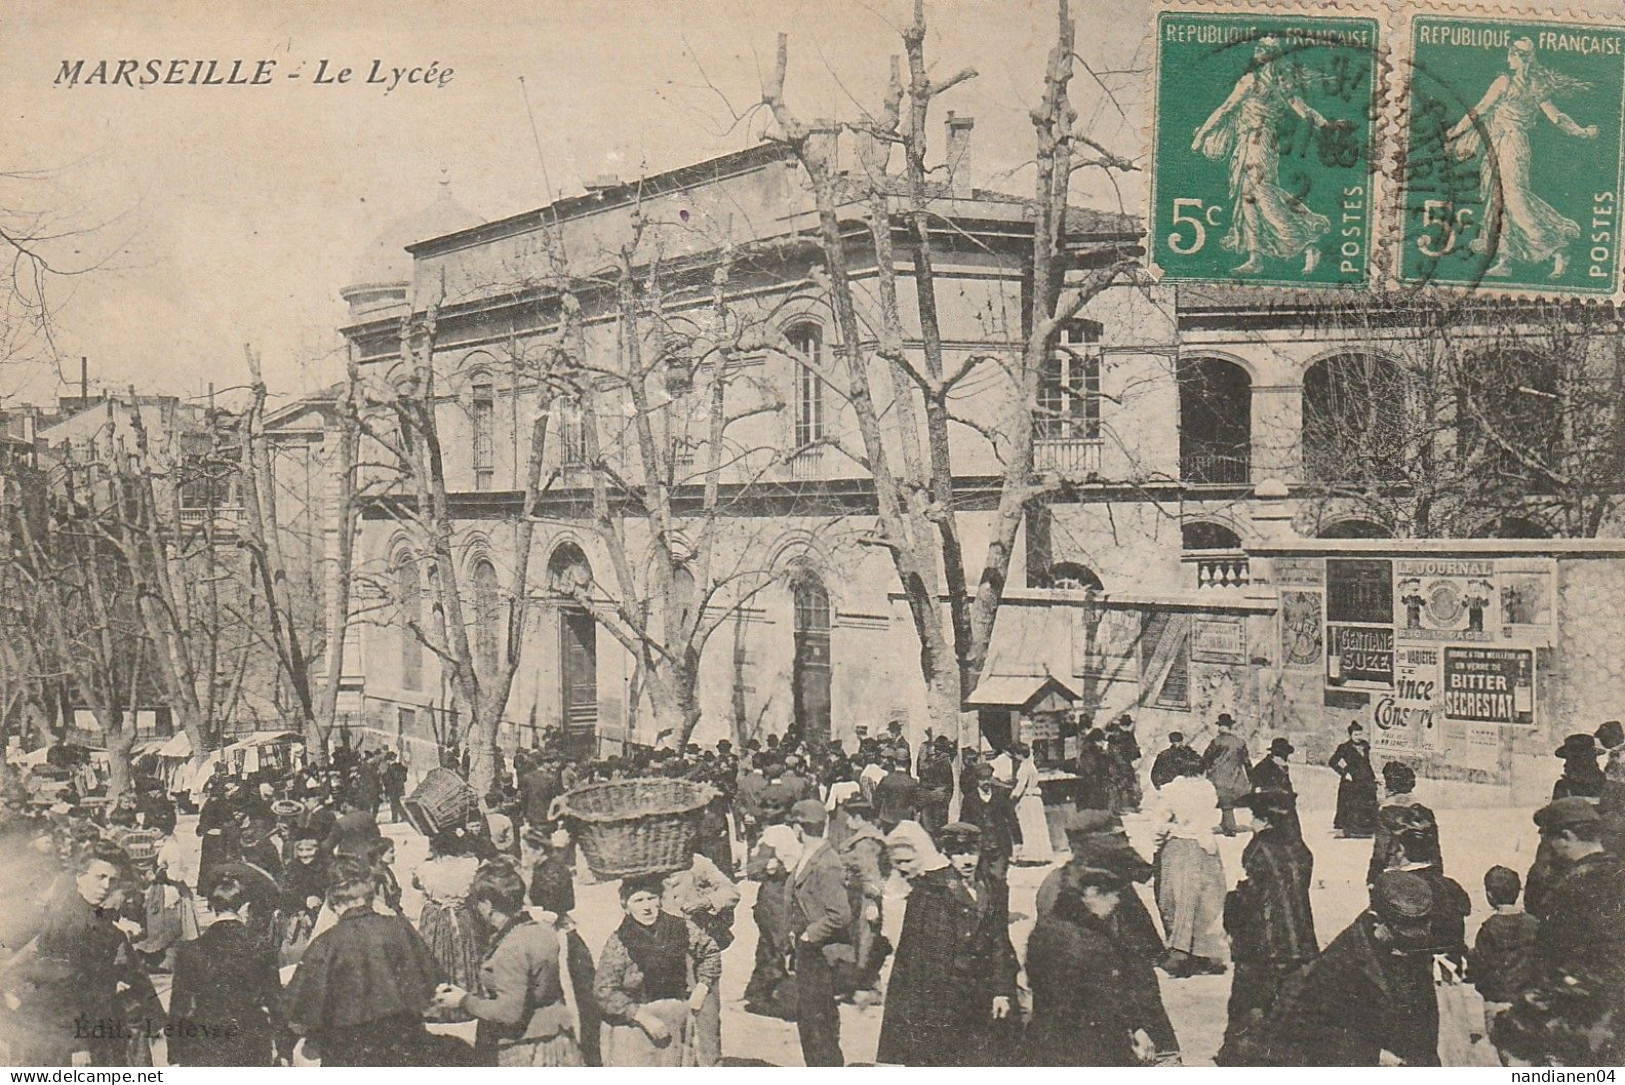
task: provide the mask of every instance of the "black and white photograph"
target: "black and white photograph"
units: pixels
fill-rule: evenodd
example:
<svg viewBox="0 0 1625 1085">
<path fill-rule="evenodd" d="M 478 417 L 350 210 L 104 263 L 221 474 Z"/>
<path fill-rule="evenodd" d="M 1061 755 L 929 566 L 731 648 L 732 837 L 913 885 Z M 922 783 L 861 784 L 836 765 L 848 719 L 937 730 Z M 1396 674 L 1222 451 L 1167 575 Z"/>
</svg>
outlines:
<svg viewBox="0 0 1625 1085">
<path fill-rule="evenodd" d="M 1625 1065 L 1625 292 L 1618 269 L 1625 14 L 1605 0 L 1279 0 L 356 0 L 0 0 L 0 1066 L 146 1072 L 206 1067 L 1208 1067 L 1472 1067 L 1510 1082 Z"/>
</svg>

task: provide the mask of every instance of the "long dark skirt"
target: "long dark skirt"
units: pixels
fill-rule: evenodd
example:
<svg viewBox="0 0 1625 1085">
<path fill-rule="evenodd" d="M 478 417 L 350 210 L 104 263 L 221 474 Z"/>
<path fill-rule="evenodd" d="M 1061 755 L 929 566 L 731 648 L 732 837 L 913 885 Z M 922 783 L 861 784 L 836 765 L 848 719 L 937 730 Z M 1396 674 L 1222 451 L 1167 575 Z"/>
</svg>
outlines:
<svg viewBox="0 0 1625 1085">
<path fill-rule="evenodd" d="M 1375 783 L 1344 779 L 1340 781 L 1333 826 L 1349 837 L 1366 838 L 1373 836 L 1377 826 L 1378 804 L 1377 788 Z"/>
</svg>

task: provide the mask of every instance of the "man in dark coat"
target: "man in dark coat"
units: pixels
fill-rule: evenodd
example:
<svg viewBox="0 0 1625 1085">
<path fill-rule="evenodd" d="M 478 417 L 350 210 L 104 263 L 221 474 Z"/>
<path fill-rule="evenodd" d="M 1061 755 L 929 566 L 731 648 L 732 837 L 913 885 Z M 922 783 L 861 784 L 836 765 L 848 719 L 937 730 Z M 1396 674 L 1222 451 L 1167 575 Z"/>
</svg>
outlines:
<svg viewBox="0 0 1625 1085">
<path fill-rule="evenodd" d="M 1370 744 L 1364 737 L 1363 727 L 1356 721 L 1348 726 L 1347 740 L 1338 746 L 1327 764 L 1339 774 L 1340 779 L 1333 825 L 1339 836 L 1354 838 L 1368 838 L 1375 833 L 1378 807 L 1376 777 L 1370 759 Z"/>
<path fill-rule="evenodd" d="M 791 809 L 791 819 L 805 850 L 791 877 L 789 916 L 797 991 L 797 1027 L 805 1066 L 844 1066 L 840 1042 L 840 1024 L 834 968 L 838 962 L 854 963 L 851 934 L 853 916 L 847 892 L 845 869 L 838 855 L 824 838 L 827 815 L 822 803 L 815 800 L 801 800 Z"/>
<path fill-rule="evenodd" d="M 887 775 L 875 785 L 872 803 L 876 810 L 877 820 L 883 831 L 889 831 L 904 820 L 917 820 L 919 805 L 919 784 L 908 771 L 908 762 L 889 752 L 886 756 Z"/>
<path fill-rule="evenodd" d="M 1149 882 L 1154 868 L 1134 848 L 1115 817 L 1095 811 L 1081 811 L 1070 814 L 1066 831 L 1071 860 L 1047 875 L 1036 893 L 1035 912 L 1040 921 L 1053 911 L 1063 892 L 1081 893 L 1089 875 L 1103 870 L 1123 884 L 1117 903 L 1107 921 L 1116 949 L 1122 953 L 1124 973 L 1149 982 L 1151 990 L 1157 990 L 1156 966 L 1167 954 L 1160 930 L 1133 884 Z M 1151 1040 L 1159 1063 L 1177 1060 L 1180 1051 L 1179 1042 L 1159 996 L 1151 1006 L 1151 1020 L 1141 1022 Z M 1030 942 L 1027 959 L 1033 960 Z"/>
<path fill-rule="evenodd" d="M 1233 1065 L 1244 1033 L 1253 1028 L 1271 1005 L 1283 980 L 1319 954 L 1309 892 L 1313 874 L 1313 855 L 1301 838 L 1288 794 L 1277 792 L 1254 792 L 1240 802 L 1252 811 L 1255 831 L 1242 854 L 1243 878 L 1226 899 L 1225 926 L 1230 937 L 1234 969 L 1225 1041 L 1217 1060 L 1219 1065 Z"/>
<path fill-rule="evenodd" d="M 383 792 L 383 787 L 376 752 L 370 751 L 363 757 L 356 770 L 355 783 L 355 793 L 358 807 L 363 811 L 372 814 L 375 819 Z"/>
<path fill-rule="evenodd" d="M 1234 815 L 1235 804 L 1253 788 L 1249 775 L 1249 753 L 1245 740 L 1235 733 L 1236 722 L 1229 713 L 1220 713 L 1216 720 L 1219 732 L 1202 753 L 1202 768 L 1217 792 L 1221 817 L 1220 832 L 1234 837 L 1238 830 Z"/>
<path fill-rule="evenodd" d="M 1563 771 L 1553 788 L 1552 796 L 1554 800 L 1566 797 L 1600 798 L 1607 777 L 1596 761 L 1600 753 L 1593 735 L 1584 733 L 1569 734 L 1555 753 L 1564 763 Z"/>
<path fill-rule="evenodd" d="M 1361 914 L 1318 958 L 1283 983 L 1270 1010 L 1235 1057 L 1238 1064 L 1280 1066 L 1379 1066 L 1385 1051 L 1408 1066 L 1437 1066 L 1439 1021 L 1430 954 L 1426 950 L 1433 897 L 1426 880 L 1412 873 L 1391 871 L 1379 877 L 1372 909 Z"/>
<path fill-rule="evenodd" d="M 1602 822 L 1601 842 L 1610 853 L 1625 858 L 1625 725 L 1618 720 L 1610 720 L 1601 725 L 1596 732 L 1597 741 L 1605 753 L 1604 780 L 1600 790 L 1598 809 Z"/>
<path fill-rule="evenodd" d="M 229 873 L 218 880 L 208 898 L 215 919 L 196 940 L 178 945 L 169 1009 L 168 1056 L 171 1065 L 212 1066 L 274 1066 L 275 1014 L 279 1012 L 281 992 L 275 948 L 254 936 L 245 920 L 253 909 L 249 888 Z"/>
<path fill-rule="evenodd" d="M 404 805 L 408 775 L 407 768 L 391 750 L 385 756 L 385 763 L 381 773 L 381 780 L 385 795 L 390 803 L 390 818 L 393 823 L 409 820 Z"/>
<path fill-rule="evenodd" d="M 1136 966 L 1133 953 L 1122 945 L 1110 920 L 1121 900 L 1135 891 L 1109 871 L 1090 869 L 1079 872 L 1058 894 L 1053 910 L 1038 920 L 1028 942 L 1027 976 L 1033 993 L 1033 1013 L 1024 1041 L 1021 1062 L 1032 1066 L 1129 1066 L 1149 1059 L 1155 1046 L 1151 1033 L 1157 1021 L 1167 1021 L 1154 971 Z"/>
<path fill-rule="evenodd" d="M 1124 713 L 1107 728 L 1107 737 L 1112 793 L 1112 809 L 1119 812 L 1136 811 L 1140 808 L 1142 797 L 1137 767 L 1142 753 L 1135 736 L 1132 717 Z"/>
<path fill-rule="evenodd" d="M 951 865 L 919 875 L 912 883 L 886 997 L 877 1059 L 880 1063 L 911 1066 L 984 1066 L 996 1063 L 1000 1030 L 1013 1027 L 1018 963 L 1009 935 L 1009 919 L 1005 894 L 980 871 L 981 830 L 966 823 L 950 823 L 939 832 L 938 840 Z"/>
<path fill-rule="evenodd" d="M 1153 763 L 1150 776 L 1154 788 L 1160 789 L 1172 780 L 1182 775 L 1196 775 L 1202 772 L 1202 756 L 1186 743 L 1182 732 L 1174 731 L 1168 734 L 1168 747 L 1159 752 Z"/>
<path fill-rule="evenodd" d="M 951 737 L 941 736 L 931 743 L 922 745 L 919 768 L 919 800 L 921 824 L 930 832 L 937 832 L 946 822 L 954 790 L 953 743 Z"/>
<path fill-rule="evenodd" d="M 1534 815 L 1543 840 L 1554 853 L 1561 870 L 1547 892 L 1545 917 L 1540 921 L 1535 944 L 1537 978 L 1534 987 L 1497 1018 L 1492 1036 L 1497 1048 L 1539 1065 L 1610 1065 L 1625 1061 L 1625 929 L 1619 918 L 1625 914 L 1625 866 L 1600 845 L 1601 822 L 1595 806 L 1581 797 L 1565 797 L 1549 804 Z"/>
<path fill-rule="evenodd" d="M 1290 777 L 1289 760 L 1295 749 L 1286 738 L 1278 737 L 1272 740 L 1268 753 L 1250 770 L 1250 780 L 1253 791 L 1273 791 L 1295 796 L 1295 790 Z"/>
</svg>

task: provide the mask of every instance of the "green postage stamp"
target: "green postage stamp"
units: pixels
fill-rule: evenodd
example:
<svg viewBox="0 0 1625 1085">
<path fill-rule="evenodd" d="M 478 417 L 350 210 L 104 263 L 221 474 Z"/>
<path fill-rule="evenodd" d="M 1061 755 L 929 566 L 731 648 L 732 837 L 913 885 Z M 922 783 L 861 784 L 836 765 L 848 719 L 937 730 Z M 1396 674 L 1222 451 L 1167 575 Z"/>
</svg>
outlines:
<svg viewBox="0 0 1625 1085">
<path fill-rule="evenodd" d="M 1405 282 L 1565 293 L 1614 294 L 1619 280 L 1622 100 L 1625 96 L 1625 32 L 1617 27 L 1525 20 L 1506 21 L 1417 14 L 1410 23 L 1409 119 L 1403 169 L 1399 273 Z"/>
<path fill-rule="evenodd" d="M 1365 286 L 1368 278 L 1372 214 L 1372 146 L 1378 67 L 1379 24 L 1376 19 L 1259 13 L 1160 13 L 1157 28 L 1156 105 L 1153 124 L 1152 259 L 1164 279 L 1175 281 L 1228 281 L 1297 286 Z"/>
</svg>

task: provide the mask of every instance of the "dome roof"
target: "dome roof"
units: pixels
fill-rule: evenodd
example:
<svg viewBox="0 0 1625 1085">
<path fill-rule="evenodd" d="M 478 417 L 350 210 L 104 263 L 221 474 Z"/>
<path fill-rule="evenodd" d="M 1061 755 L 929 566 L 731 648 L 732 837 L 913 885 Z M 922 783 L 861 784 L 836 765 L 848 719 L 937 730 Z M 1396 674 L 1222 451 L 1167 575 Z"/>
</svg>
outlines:
<svg viewBox="0 0 1625 1085">
<path fill-rule="evenodd" d="M 363 252 L 351 280 L 352 285 L 405 283 L 411 280 L 412 258 L 405 246 L 482 224 L 484 220 L 458 203 L 451 195 L 448 182 L 441 180 L 439 195 L 427 208 L 395 220 L 376 236 Z"/>
</svg>

